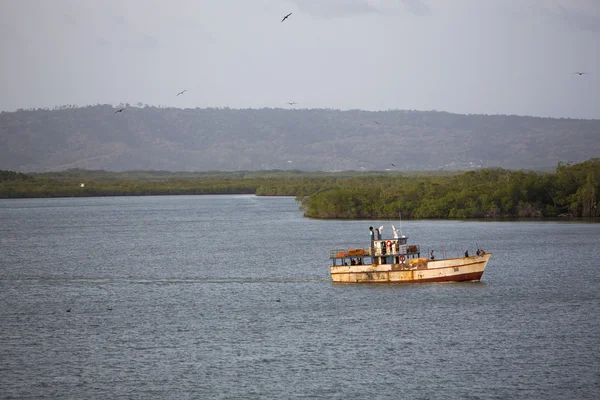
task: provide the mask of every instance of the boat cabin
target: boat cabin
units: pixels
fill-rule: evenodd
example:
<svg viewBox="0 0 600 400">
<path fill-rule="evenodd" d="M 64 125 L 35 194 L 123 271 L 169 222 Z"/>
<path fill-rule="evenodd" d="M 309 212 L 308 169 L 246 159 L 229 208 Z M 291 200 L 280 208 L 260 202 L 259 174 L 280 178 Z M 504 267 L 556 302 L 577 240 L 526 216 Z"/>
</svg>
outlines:
<svg viewBox="0 0 600 400">
<path fill-rule="evenodd" d="M 414 258 L 420 258 L 420 250 L 418 245 L 407 245 L 408 236 L 402 236 L 398 237 L 394 229 L 394 238 L 388 239 L 382 239 L 379 233 L 374 240 L 372 234 L 371 246 L 368 248 L 361 248 L 345 250 L 330 250 L 330 257 L 333 266 L 348 265 L 366 265 L 370 264 L 374 265 L 387 264 L 402 264 L 409 263 L 409 259 Z"/>
</svg>

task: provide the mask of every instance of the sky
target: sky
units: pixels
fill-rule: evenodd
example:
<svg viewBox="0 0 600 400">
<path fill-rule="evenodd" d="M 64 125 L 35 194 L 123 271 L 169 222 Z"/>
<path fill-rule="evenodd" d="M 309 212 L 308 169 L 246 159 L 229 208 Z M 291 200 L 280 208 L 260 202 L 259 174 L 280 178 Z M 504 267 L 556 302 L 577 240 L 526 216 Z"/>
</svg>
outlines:
<svg viewBox="0 0 600 400">
<path fill-rule="evenodd" d="M 503 114 L 600 119 L 600 0 L 86 0 L 0 0 L 0 111 L 61 106 L 128 103 L 186 108 L 223 107 L 237 108 L 290 107 L 287 102 L 296 102 L 295 108 L 436 110 L 467 114 Z M 283 16 L 291 12 L 291 16 L 281 23 Z"/>
</svg>

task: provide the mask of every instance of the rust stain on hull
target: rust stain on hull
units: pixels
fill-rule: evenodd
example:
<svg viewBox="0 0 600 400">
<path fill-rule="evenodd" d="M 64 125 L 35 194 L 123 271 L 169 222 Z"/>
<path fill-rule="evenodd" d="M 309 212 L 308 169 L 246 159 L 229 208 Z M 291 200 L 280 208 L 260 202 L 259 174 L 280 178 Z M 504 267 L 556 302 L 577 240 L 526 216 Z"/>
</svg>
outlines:
<svg viewBox="0 0 600 400">
<path fill-rule="evenodd" d="M 436 278 L 419 279 L 415 282 L 437 282 L 460 281 L 479 281 L 483 275 L 483 271 L 481 272 L 467 273 L 467 274 L 452 276 L 447 276 Z"/>
</svg>

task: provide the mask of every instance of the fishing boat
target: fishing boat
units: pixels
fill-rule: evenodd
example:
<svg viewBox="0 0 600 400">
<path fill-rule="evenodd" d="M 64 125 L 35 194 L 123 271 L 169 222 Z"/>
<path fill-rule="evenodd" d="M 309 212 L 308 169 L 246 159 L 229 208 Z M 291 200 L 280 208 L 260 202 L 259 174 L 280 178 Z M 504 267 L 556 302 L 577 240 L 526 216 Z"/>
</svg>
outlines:
<svg viewBox="0 0 600 400">
<path fill-rule="evenodd" d="M 370 247 L 338 250 L 330 250 L 330 257 L 332 264 L 330 268 L 332 280 L 336 282 L 356 283 L 369 282 L 435 282 L 458 281 L 480 281 L 491 255 L 483 250 L 478 248 L 475 255 L 470 255 L 466 251 L 464 257 L 437 259 L 432 249 L 425 257 L 421 257 L 421 248 L 417 245 L 408 245 L 408 237 L 399 234 L 392 224 L 393 238 L 387 239 L 381 239 L 381 232 L 383 227 L 376 229 L 370 228 L 371 242 Z"/>
</svg>

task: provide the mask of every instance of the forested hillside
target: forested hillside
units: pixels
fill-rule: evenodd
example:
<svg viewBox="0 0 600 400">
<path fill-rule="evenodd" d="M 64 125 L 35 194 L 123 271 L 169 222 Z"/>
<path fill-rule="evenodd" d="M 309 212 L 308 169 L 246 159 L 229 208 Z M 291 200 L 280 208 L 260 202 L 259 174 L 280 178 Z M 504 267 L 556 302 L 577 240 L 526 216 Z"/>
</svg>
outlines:
<svg viewBox="0 0 600 400">
<path fill-rule="evenodd" d="M 123 112 L 115 114 L 116 109 L 108 105 L 81 107 L 63 107 L 0 113 L 0 169 L 25 172 L 62 170 L 71 168 L 117 170 L 157 170 L 180 171 L 290 169 L 310 171 L 363 170 L 440 170 L 492 167 L 536 169 L 553 169 L 559 161 L 579 162 L 600 155 L 600 120 L 575 120 L 496 115 L 462 115 L 431 111 L 389 111 L 371 112 L 356 110 L 344 111 L 324 109 L 182 109 L 149 107 L 140 104 L 136 107 L 126 105 Z"/>
</svg>

